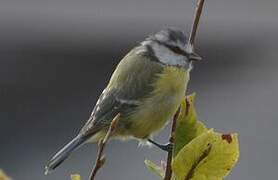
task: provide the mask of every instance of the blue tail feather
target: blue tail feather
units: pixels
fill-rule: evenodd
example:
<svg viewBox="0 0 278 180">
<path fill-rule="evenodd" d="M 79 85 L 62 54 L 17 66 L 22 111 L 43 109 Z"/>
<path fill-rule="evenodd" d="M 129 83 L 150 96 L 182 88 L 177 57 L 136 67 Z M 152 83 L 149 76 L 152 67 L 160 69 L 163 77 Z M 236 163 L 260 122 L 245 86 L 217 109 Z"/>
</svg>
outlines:
<svg viewBox="0 0 278 180">
<path fill-rule="evenodd" d="M 68 158 L 71 153 L 83 144 L 86 140 L 87 139 L 81 136 L 77 136 L 53 156 L 50 160 L 45 167 L 45 174 L 47 174 L 59 166 L 62 162 Z"/>
</svg>

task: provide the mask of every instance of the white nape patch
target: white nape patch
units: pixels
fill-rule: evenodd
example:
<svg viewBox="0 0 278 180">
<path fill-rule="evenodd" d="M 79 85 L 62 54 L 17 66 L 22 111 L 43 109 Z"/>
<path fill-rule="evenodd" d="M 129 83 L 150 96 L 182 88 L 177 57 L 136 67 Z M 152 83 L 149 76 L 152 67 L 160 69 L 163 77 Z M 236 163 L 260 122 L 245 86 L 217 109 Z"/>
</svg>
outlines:
<svg viewBox="0 0 278 180">
<path fill-rule="evenodd" d="M 139 47 L 145 47 L 145 45 L 149 45 L 153 42 L 150 40 L 145 40 L 140 43 L 142 46 Z"/>
<path fill-rule="evenodd" d="M 141 43 L 143 46 L 140 46 L 136 48 L 136 53 L 137 55 L 143 53 L 147 52 L 147 50 L 146 46 L 145 46 Z"/>
<path fill-rule="evenodd" d="M 168 65 L 177 66 L 185 67 L 188 66 L 188 63 L 185 56 L 177 54 L 172 51 L 166 47 L 157 43 L 152 43 L 151 46 L 154 52 L 154 53 L 161 63 Z"/>
<path fill-rule="evenodd" d="M 169 37 L 168 39 L 169 35 L 167 32 L 167 34 L 163 33 L 158 33 L 154 35 L 157 40 L 161 42 L 164 42 L 169 41 Z"/>
</svg>

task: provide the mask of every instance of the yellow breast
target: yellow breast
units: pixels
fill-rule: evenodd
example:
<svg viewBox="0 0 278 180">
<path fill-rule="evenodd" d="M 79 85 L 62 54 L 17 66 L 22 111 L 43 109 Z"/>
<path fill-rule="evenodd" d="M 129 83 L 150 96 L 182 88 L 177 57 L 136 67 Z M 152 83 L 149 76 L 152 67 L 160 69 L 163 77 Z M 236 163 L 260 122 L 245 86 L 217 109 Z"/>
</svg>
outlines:
<svg viewBox="0 0 278 180">
<path fill-rule="evenodd" d="M 147 138 L 153 133 L 161 129 L 165 124 L 174 114 L 179 106 L 184 95 L 186 90 L 187 83 L 189 79 L 189 74 L 186 70 L 182 68 L 173 67 L 167 66 L 164 70 L 158 77 L 153 85 L 154 89 L 150 96 L 144 99 L 142 103 L 131 117 L 132 126 L 129 132 L 132 136 L 139 138 Z"/>
</svg>

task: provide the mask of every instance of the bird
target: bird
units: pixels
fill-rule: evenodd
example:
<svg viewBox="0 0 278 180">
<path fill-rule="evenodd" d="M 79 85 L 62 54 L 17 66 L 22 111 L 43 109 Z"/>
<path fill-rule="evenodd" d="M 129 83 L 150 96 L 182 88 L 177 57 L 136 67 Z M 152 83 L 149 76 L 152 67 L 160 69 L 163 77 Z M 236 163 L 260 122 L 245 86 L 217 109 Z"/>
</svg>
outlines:
<svg viewBox="0 0 278 180">
<path fill-rule="evenodd" d="M 137 139 L 144 142 L 148 140 L 156 145 L 160 146 L 150 139 L 154 134 L 159 132 L 168 122 L 178 109 L 186 91 L 188 82 L 190 78 L 190 72 L 193 66 L 193 62 L 201 60 L 201 57 L 189 46 L 186 34 L 181 30 L 177 28 L 167 28 L 149 36 L 126 54 L 118 64 L 109 81 L 108 84 L 99 97 L 90 116 L 75 138 L 66 145 L 51 158 L 45 167 L 45 174 L 57 168 L 63 161 L 69 157 L 72 152 L 84 144 L 97 142 L 104 138 L 114 117 L 120 114 L 118 124 L 112 138 L 119 139 Z"/>
</svg>

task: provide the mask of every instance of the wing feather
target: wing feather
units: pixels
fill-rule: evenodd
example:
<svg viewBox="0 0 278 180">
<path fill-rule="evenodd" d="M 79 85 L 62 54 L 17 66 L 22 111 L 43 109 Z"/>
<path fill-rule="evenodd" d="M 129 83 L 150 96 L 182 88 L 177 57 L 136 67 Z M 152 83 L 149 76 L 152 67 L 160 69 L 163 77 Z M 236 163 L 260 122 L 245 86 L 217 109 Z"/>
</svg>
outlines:
<svg viewBox="0 0 278 180">
<path fill-rule="evenodd" d="M 153 84 L 155 80 L 162 71 L 163 69 L 162 65 L 152 60 L 153 57 L 148 54 L 147 55 L 147 51 L 141 51 L 140 53 L 136 53 L 136 48 L 125 56 L 118 65 L 111 78 L 108 85 L 102 93 L 99 98 L 95 106 L 89 119 L 82 129 L 80 133 L 89 134 L 93 134 L 101 129 L 109 126 L 113 118 L 119 113 L 123 114 L 123 116 L 131 111 L 140 104 L 140 100 L 147 97 L 151 93 L 153 89 Z"/>
</svg>

